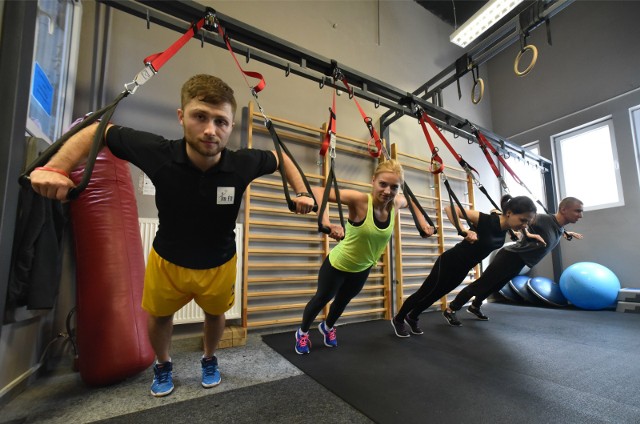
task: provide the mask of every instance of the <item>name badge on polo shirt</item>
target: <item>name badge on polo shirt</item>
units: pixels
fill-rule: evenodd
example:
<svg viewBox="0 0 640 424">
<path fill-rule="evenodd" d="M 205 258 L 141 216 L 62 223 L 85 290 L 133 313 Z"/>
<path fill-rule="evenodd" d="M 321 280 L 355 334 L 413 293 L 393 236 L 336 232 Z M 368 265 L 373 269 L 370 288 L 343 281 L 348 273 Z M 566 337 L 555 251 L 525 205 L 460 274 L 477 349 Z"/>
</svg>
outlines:
<svg viewBox="0 0 640 424">
<path fill-rule="evenodd" d="M 235 195 L 235 187 L 217 187 L 217 204 L 220 205 L 233 204 Z"/>
</svg>

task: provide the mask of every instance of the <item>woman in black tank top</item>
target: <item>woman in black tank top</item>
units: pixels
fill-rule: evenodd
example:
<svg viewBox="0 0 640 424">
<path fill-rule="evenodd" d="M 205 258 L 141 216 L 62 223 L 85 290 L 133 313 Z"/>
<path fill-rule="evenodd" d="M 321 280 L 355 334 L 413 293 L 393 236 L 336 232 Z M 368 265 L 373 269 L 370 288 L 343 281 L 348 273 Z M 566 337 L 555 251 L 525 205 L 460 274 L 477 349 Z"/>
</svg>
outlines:
<svg viewBox="0 0 640 424">
<path fill-rule="evenodd" d="M 467 230 L 463 240 L 442 254 L 436 261 L 431 272 L 418 290 L 406 299 L 401 308 L 391 322 L 397 337 L 408 337 L 412 334 L 423 334 L 418 325 L 419 315 L 436 301 L 450 292 L 462 282 L 470 270 L 493 251 L 499 248 L 504 244 L 507 230 L 521 231 L 535 218 L 536 207 L 532 200 L 525 196 L 519 196 L 514 198 L 506 194 L 501 200 L 501 205 L 504 212 L 494 211 L 489 215 L 473 210 L 464 210 L 473 227 Z M 458 228 L 463 228 L 458 219 L 462 212 L 456 206 L 457 214 L 453 214 L 450 205 L 445 210 L 450 221 Z M 472 313 L 482 320 L 483 315 L 479 308 L 475 308 Z M 454 322 L 448 318 L 450 325 L 455 325 L 455 315 L 453 315 Z M 409 325 L 408 329 L 405 324 Z"/>
</svg>

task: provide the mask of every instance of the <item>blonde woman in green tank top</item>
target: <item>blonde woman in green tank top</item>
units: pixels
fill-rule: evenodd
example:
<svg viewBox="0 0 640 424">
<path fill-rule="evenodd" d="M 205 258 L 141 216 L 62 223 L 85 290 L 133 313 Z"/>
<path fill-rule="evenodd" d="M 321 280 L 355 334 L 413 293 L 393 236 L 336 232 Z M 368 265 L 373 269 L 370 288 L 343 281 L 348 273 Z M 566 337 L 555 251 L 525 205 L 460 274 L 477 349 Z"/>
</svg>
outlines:
<svg viewBox="0 0 640 424">
<path fill-rule="evenodd" d="M 299 354 L 306 354 L 310 352 L 309 328 L 322 309 L 333 299 L 328 315 L 318 326 L 324 345 L 330 347 L 337 347 L 336 331 L 334 325 L 352 298 L 360 292 L 369 274 L 371 267 L 377 263 L 392 235 L 396 210 L 408 206 L 405 197 L 397 196 L 403 184 L 404 174 L 401 165 L 393 159 L 379 164 L 373 175 L 371 193 L 364 193 L 354 190 L 340 190 L 341 203 L 348 206 L 348 222 L 346 226 L 346 235 L 341 225 L 331 224 L 327 211 L 322 218 L 323 224 L 330 228 L 330 237 L 340 241 L 325 259 L 319 271 L 317 291 L 305 308 L 301 325 L 295 335 L 296 342 L 295 351 Z M 417 214 L 423 231 L 429 236 L 433 234 L 434 228 L 429 225 L 421 214 Z M 313 187 L 315 199 L 321 199 L 323 195 L 323 187 Z M 331 190 L 329 200 L 336 202 L 335 192 Z"/>
</svg>

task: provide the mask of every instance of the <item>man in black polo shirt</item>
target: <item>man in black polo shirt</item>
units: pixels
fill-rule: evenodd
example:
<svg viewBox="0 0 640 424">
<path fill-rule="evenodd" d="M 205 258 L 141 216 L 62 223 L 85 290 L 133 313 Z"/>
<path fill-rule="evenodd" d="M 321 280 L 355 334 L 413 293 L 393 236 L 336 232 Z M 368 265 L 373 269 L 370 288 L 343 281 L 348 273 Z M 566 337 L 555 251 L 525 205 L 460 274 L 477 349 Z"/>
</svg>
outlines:
<svg viewBox="0 0 640 424">
<path fill-rule="evenodd" d="M 255 149 L 227 150 L 226 145 L 233 129 L 236 104 L 232 89 L 217 77 L 201 74 L 191 78 L 183 85 L 178 119 L 184 130 L 184 139 L 168 140 L 160 136 L 109 124 L 105 132 L 106 144 L 115 156 L 135 164 L 151 179 L 156 188 L 156 203 L 160 223 L 146 269 L 142 306 L 149 314 L 149 337 L 157 359 L 150 393 L 155 396 L 165 396 L 173 392 L 172 365 L 169 350 L 173 326 L 173 314 L 194 298 L 205 313 L 204 334 L 204 354 L 202 360 L 202 385 L 206 388 L 217 386 L 221 380 L 215 352 L 225 326 L 224 313 L 233 306 L 236 270 L 235 225 L 244 191 L 251 181 L 278 169 L 278 159 L 275 152 Z M 30 176 L 34 190 L 45 197 L 64 200 L 74 184 L 66 175 L 87 156 L 97 125 L 82 130 L 68 140 L 46 166 L 32 172 Z M 309 213 L 315 202 L 305 191 L 302 177 L 290 159 L 283 154 L 283 164 L 289 182 L 298 195 L 295 200 L 296 213 Z"/>
</svg>

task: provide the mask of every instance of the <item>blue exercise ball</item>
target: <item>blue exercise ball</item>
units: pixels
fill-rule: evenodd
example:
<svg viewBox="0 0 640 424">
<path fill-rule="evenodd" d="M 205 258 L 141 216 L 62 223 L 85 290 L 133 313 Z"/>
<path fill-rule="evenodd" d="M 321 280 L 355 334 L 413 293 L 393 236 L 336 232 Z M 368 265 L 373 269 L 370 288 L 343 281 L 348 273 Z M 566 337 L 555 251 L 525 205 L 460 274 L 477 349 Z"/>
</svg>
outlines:
<svg viewBox="0 0 640 424">
<path fill-rule="evenodd" d="M 620 283 L 616 275 L 606 267 L 596 263 L 590 262 L 580 262 L 572 265 L 565 269 L 562 274 L 559 282 L 562 293 L 567 299 L 570 302 L 577 307 L 589 310 L 599 310 L 612 306 L 616 301 L 618 293 L 621 287 Z"/>
</svg>

